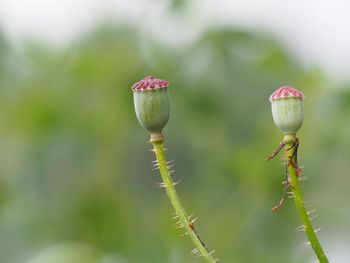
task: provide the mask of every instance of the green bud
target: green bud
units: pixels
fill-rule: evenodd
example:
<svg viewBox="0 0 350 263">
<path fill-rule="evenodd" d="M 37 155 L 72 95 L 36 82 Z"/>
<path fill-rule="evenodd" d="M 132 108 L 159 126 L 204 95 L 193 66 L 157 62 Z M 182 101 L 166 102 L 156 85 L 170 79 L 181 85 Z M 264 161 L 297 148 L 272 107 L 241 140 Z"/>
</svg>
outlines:
<svg viewBox="0 0 350 263">
<path fill-rule="evenodd" d="M 304 117 L 303 102 L 304 96 L 302 92 L 291 87 L 287 86 L 283 86 L 276 90 L 270 97 L 273 119 L 277 127 L 286 135 L 295 135 L 301 127 L 303 123 Z"/>
<path fill-rule="evenodd" d="M 137 118 L 141 125 L 150 132 L 156 134 L 160 134 L 162 130 L 167 123 L 169 119 L 170 113 L 170 108 L 169 97 L 167 88 L 169 84 L 168 82 L 164 80 L 158 79 L 152 76 L 149 76 L 134 84 L 132 87 L 134 98 L 134 105 Z"/>
</svg>

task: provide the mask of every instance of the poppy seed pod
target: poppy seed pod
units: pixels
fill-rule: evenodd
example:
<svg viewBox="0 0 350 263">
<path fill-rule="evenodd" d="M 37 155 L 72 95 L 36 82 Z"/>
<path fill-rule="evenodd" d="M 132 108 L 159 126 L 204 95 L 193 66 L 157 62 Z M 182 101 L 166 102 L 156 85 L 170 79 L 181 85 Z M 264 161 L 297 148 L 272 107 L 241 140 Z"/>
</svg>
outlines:
<svg viewBox="0 0 350 263">
<path fill-rule="evenodd" d="M 276 90 L 270 97 L 273 119 L 277 127 L 282 131 L 284 135 L 295 135 L 298 130 L 299 130 L 303 123 L 304 117 L 303 103 L 304 95 L 301 91 L 295 89 L 289 86 L 283 86 Z"/>
<path fill-rule="evenodd" d="M 132 87 L 134 99 L 134 105 L 137 118 L 141 125 L 150 132 L 156 134 L 160 134 L 162 130 L 167 123 L 170 115 L 170 106 L 168 92 L 167 88 L 170 84 L 164 80 L 158 79 L 152 76 L 149 76 L 134 84 Z"/>
</svg>

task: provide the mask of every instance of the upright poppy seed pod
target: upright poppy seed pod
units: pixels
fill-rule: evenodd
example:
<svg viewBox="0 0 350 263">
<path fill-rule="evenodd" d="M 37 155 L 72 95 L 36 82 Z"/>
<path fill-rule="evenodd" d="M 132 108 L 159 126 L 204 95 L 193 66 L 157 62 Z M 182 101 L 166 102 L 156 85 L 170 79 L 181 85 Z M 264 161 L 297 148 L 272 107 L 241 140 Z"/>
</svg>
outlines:
<svg viewBox="0 0 350 263">
<path fill-rule="evenodd" d="M 285 167 L 285 178 L 283 184 L 283 195 L 278 204 L 271 209 L 271 211 L 277 211 L 284 203 L 287 197 L 292 196 L 298 213 L 302 223 L 302 227 L 301 230 L 305 231 L 306 235 L 313 250 L 317 258 L 319 263 L 330 263 L 320 243 L 316 234 L 317 230 L 315 230 L 311 222 L 312 218 L 305 204 L 302 194 L 302 188 L 300 181 L 303 177 L 303 172 L 298 163 L 298 150 L 300 145 L 300 141 L 296 136 L 297 131 L 299 130 L 303 123 L 304 116 L 303 111 L 303 104 L 304 96 L 302 92 L 291 87 L 287 86 L 283 86 L 278 89 L 270 96 L 270 100 L 272 107 L 273 118 L 276 125 L 284 134 L 283 140 L 272 154 L 265 159 L 268 160 L 273 160 L 284 147 Z"/>
<path fill-rule="evenodd" d="M 162 130 L 167 123 L 170 115 L 170 106 L 168 92 L 167 87 L 170 85 L 167 81 L 155 78 L 154 76 L 148 76 L 133 85 L 132 87 L 134 99 L 134 105 L 137 118 L 141 125 L 143 127 L 149 131 L 153 135 L 157 135 L 161 136 Z"/>
<path fill-rule="evenodd" d="M 284 135 L 295 135 L 302 125 L 303 124 L 304 116 L 303 104 L 304 94 L 300 91 L 289 86 L 283 86 L 277 89 L 269 98 L 271 104 L 273 119 L 277 127 L 282 131 Z"/>
<path fill-rule="evenodd" d="M 159 185 L 159 187 L 164 188 L 176 214 L 176 218 L 179 220 L 176 224 L 184 228 L 185 232 L 191 239 L 196 248 L 195 247 L 196 254 L 201 255 L 206 262 L 215 263 L 216 261 L 212 254 L 200 238 L 195 228 L 193 218 L 187 214 L 184 208 L 175 188 L 176 182 L 173 181 L 171 174 L 169 163 L 166 158 L 164 143 L 162 132 L 162 130 L 168 121 L 170 113 L 170 109 L 168 92 L 167 88 L 169 84 L 167 81 L 156 78 L 152 76 L 148 76 L 133 85 L 132 87 L 134 99 L 134 105 L 137 118 L 142 126 L 150 132 L 150 142 L 153 146 L 152 150 L 155 154 L 156 158 L 154 162 L 154 167 L 159 170 L 162 181 Z"/>
</svg>

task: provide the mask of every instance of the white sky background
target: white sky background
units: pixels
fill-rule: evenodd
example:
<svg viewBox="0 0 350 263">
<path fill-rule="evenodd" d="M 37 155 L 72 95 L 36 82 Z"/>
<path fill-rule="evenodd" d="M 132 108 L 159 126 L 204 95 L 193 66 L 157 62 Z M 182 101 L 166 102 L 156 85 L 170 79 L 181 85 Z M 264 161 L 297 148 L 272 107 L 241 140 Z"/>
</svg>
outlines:
<svg viewBox="0 0 350 263">
<path fill-rule="evenodd" d="M 277 0 L 197 0 L 189 1 L 189 7 L 180 21 L 174 15 L 170 15 L 167 10 L 168 0 L 0 0 L 0 29 L 17 45 L 26 37 L 36 38 L 54 46 L 60 46 L 68 44 L 76 37 L 94 27 L 100 22 L 113 21 L 118 24 L 126 20 L 139 26 L 145 34 L 151 32 L 163 40 L 181 42 L 185 43 L 195 38 L 206 27 L 212 25 L 232 25 L 244 28 L 261 30 L 269 32 L 281 40 L 287 48 L 301 60 L 305 66 L 320 66 L 335 80 L 350 80 L 348 73 L 350 66 L 350 1 L 344 0 L 295 0 L 291 1 Z"/>
</svg>

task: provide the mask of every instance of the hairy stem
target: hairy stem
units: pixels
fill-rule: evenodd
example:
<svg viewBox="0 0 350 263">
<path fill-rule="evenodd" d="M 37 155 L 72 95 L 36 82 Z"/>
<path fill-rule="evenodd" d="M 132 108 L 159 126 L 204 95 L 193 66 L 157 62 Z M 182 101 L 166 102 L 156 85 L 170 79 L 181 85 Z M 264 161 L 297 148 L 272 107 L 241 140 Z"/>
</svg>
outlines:
<svg viewBox="0 0 350 263">
<path fill-rule="evenodd" d="M 314 252 L 316 255 L 320 263 L 327 263 L 329 262 L 321 245 L 318 239 L 315 231 L 313 227 L 308 213 L 305 207 L 304 201 L 302 196 L 300 184 L 299 182 L 300 170 L 297 163 L 297 152 L 298 148 L 296 142 L 297 144 L 297 139 L 295 136 L 295 140 L 286 143 L 286 152 L 288 172 L 290 180 L 291 187 L 294 195 L 294 199 L 297 211 L 301 220 L 303 225 L 303 229 L 304 229 L 312 247 Z"/>
<path fill-rule="evenodd" d="M 184 209 L 182 205 L 175 189 L 175 184 L 171 178 L 166 159 L 163 142 L 163 138 L 160 134 L 160 136 L 151 136 L 151 143 L 153 144 L 154 150 L 157 160 L 158 165 L 163 182 L 162 186 L 164 187 L 174 209 L 177 217 L 179 221 L 177 224 L 177 226 L 185 230 L 185 234 L 189 235 L 191 239 L 195 246 L 194 253 L 204 258 L 206 262 L 216 262 L 212 255 L 207 248 L 200 238 L 195 229 L 194 225 L 194 221 L 189 218 Z"/>
</svg>

